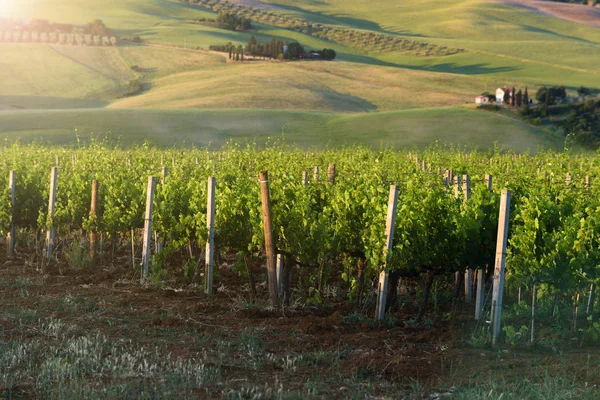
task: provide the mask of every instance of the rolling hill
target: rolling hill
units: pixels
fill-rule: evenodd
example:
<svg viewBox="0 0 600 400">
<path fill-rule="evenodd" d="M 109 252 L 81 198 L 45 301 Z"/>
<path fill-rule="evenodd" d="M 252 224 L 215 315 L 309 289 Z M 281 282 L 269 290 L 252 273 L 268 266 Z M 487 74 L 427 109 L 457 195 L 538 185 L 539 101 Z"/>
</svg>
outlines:
<svg viewBox="0 0 600 400">
<path fill-rule="evenodd" d="M 289 1 L 285 0 L 251 1 L 257 12 L 268 13 L 252 32 L 229 31 L 190 22 L 195 19 L 216 17 L 214 10 L 175 0 L 104 0 L 82 5 L 72 0 L 57 0 L 51 4 L 40 0 L 25 0 L 12 4 L 10 17 L 24 19 L 43 18 L 58 22 L 80 24 L 100 18 L 120 36 L 139 36 L 150 43 L 143 45 L 125 42 L 116 48 L 0 43 L 3 55 L 0 64 L 0 134 L 8 139 L 70 141 L 76 128 L 80 134 L 109 132 L 123 143 L 137 143 L 145 133 L 156 143 L 221 143 L 229 138 L 265 140 L 286 131 L 286 138 L 304 146 L 345 143 L 392 144 L 400 146 L 424 146 L 436 140 L 485 148 L 497 141 L 501 147 L 525 150 L 541 146 L 560 148 L 563 140 L 545 131 L 489 113 L 471 110 L 474 96 L 501 86 L 529 87 L 531 92 L 541 85 L 565 85 L 570 91 L 581 86 L 600 87 L 600 74 L 595 66 L 600 49 L 600 30 L 523 8 L 486 0 L 396 1 L 386 0 L 369 5 L 360 0 Z M 453 55 L 416 56 L 407 53 L 366 51 L 350 43 L 337 43 L 268 22 L 282 17 L 292 18 L 339 28 L 344 32 L 365 32 L 465 50 Z M 229 62 L 223 55 L 201 50 L 212 44 L 232 43 L 243 44 L 252 36 L 263 42 L 273 37 L 288 41 L 297 40 L 309 48 L 334 48 L 338 54 L 338 62 Z"/>
</svg>

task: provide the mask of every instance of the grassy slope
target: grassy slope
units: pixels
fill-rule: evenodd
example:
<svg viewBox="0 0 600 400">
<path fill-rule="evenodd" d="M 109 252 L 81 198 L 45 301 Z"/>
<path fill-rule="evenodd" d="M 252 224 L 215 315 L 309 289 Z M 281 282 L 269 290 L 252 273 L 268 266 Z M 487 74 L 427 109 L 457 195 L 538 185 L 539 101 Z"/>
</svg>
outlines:
<svg viewBox="0 0 600 400">
<path fill-rule="evenodd" d="M 210 144 L 218 146 L 231 139 L 255 141 L 263 144 L 271 138 L 280 138 L 283 132 L 287 142 L 305 147 L 363 143 L 371 146 L 390 145 L 401 147 L 424 147 L 435 141 L 485 149 L 492 147 L 496 141 L 500 147 L 514 149 L 519 151 L 536 150 L 539 146 L 560 150 L 562 142 L 526 125 L 499 116 L 465 109 L 443 108 L 426 109 L 364 114 L 337 114 L 268 110 L 133 110 L 97 109 L 82 112 L 75 110 L 47 111 L 9 111 L 0 113 L 1 139 L 19 139 L 23 141 L 46 140 L 55 143 L 76 143 L 76 132 L 86 141 L 91 133 L 100 140 L 108 134 L 112 142 L 118 140 L 125 145 L 139 143 L 146 139 L 159 145 L 169 146 L 191 144 L 202 146 Z"/>
<path fill-rule="evenodd" d="M 484 0 L 418 0 L 365 2 L 361 0 L 332 0 L 299 2 L 287 0 L 268 0 L 267 2 L 283 6 L 289 13 L 308 18 L 320 15 L 349 26 L 395 33 L 412 39 L 467 49 L 476 53 L 458 55 L 435 60 L 426 58 L 414 59 L 391 55 L 371 55 L 377 60 L 442 70 L 451 68 L 462 73 L 485 73 L 506 79 L 508 84 L 512 79 L 541 84 L 562 84 L 574 87 L 583 84 L 600 88 L 600 74 L 597 69 L 597 59 L 595 55 L 600 53 L 600 30 L 546 16 L 524 9 Z"/>
<path fill-rule="evenodd" d="M 339 62 L 331 63 L 306 62 L 286 63 L 249 62 L 244 64 L 207 65 L 188 72 L 175 74 L 153 81 L 152 89 L 141 95 L 116 101 L 109 107 L 124 108 L 244 108 L 310 110 L 341 112 L 385 111 L 423 107 L 454 105 L 473 101 L 472 96 L 485 84 L 482 80 L 451 74 L 432 74 L 423 72 Z"/>
<path fill-rule="evenodd" d="M 568 86 L 573 88 L 583 85 L 600 87 L 600 74 L 597 70 L 595 54 L 600 53 L 600 30 L 542 15 L 524 9 L 484 0 L 419 0 L 366 2 L 359 0 L 292 1 L 288 0 L 267 0 L 286 8 L 282 12 L 315 21 L 397 34 L 412 39 L 469 49 L 470 53 L 444 57 L 409 57 L 397 54 L 366 53 L 289 31 L 259 24 L 253 34 L 261 40 L 269 39 L 273 35 L 279 38 L 295 40 L 313 48 L 334 47 L 343 60 L 433 71 L 452 72 L 470 75 L 486 75 L 492 80 L 510 85 L 522 82 L 531 85 L 551 84 Z M 215 15 L 199 8 L 176 0 L 101 0 L 82 7 L 72 0 L 58 0 L 51 4 L 41 0 L 23 0 L 14 14 L 26 19 L 40 17 L 75 23 L 100 18 L 123 34 L 138 35 L 148 39 L 172 44 L 205 47 L 214 43 L 246 43 L 251 34 L 242 32 L 231 32 L 189 23 L 185 20 Z"/>
<path fill-rule="evenodd" d="M 128 82 L 133 79 L 140 78 L 147 82 L 178 72 L 190 70 L 206 64 L 213 65 L 223 64 L 225 60 L 220 56 L 169 49 L 134 46 L 107 48 L 30 44 L 0 44 L 3 56 L 0 60 L 0 105 L 28 108 L 71 108 L 104 106 L 128 91 Z M 138 73 L 130 68 L 135 65 L 143 69 Z"/>
<path fill-rule="evenodd" d="M 381 140 L 401 146 L 423 145 L 437 139 L 489 148 L 496 139 L 503 146 L 526 150 L 542 146 L 560 148 L 560 143 L 535 129 L 489 114 L 457 109 L 433 109 L 405 112 L 393 111 L 418 107 L 435 107 L 472 102 L 473 95 L 502 85 L 553 84 L 600 86 L 598 73 L 592 70 L 599 34 L 574 24 L 493 3 L 471 0 L 429 2 L 386 0 L 368 5 L 358 0 L 333 0 L 300 3 L 283 0 L 270 0 L 274 3 L 287 4 L 287 12 L 315 21 L 394 33 L 419 40 L 470 49 L 467 53 L 446 57 L 413 57 L 394 54 L 368 54 L 281 29 L 259 24 L 254 34 L 260 41 L 275 37 L 297 40 L 313 48 L 334 47 L 343 60 L 356 62 L 235 65 L 215 55 L 169 49 L 131 46 L 112 49 L 1 45 L 5 56 L 0 63 L 0 79 L 7 84 L 0 88 L 0 104 L 29 108 L 85 108 L 78 111 L 30 112 L 19 114 L 11 111 L 0 114 L 3 136 L 29 139 L 42 137 L 69 142 L 76 126 L 82 132 L 127 134 L 126 143 L 147 136 L 162 144 L 174 144 L 172 137 L 199 144 L 220 143 L 232 137 L 265 139 L 266 135 L 278 135 L 284 124 L 293 141 L 304 146 L 324 143 L 362 142 L 377 145 Z M 135 35 L 161 42 L 206 47 L 211 43 L 246 42 L 251 33 L 225 31 L 189 23 L 187 19 L 215 16 L 196 7 L 173 0 L 103 0 L 82 6 L 71 0 L 58 0 L 50 4 L 40 0 L 23 0 L 14 16 L 26 19 L 39 18 L 76 23 L 101 18 L 120 34 Z M 116 97 L 127 91 L 127 83 L 136 77 L 145 80 L 145 93 L 115 101 Z M 347 115 L 294 112 L 290 110 L 305 110 L 339 112 L 386 111 L 394 112 Z M 235 111 L 164 111 L 179 108 L 239 108 Z M 129 69 L 132 64 L 143 68 L 140 74 Z M 112 107 L 108 110 L 92 110 L 88 107 Z M 548 48 L 557 49 L 551 55 L 543 55 Z M 289 111 L 264 111 L 264 109 L 285 109 Z M 140 112 L 132 108 L 150 108 Z"/>
</svg>

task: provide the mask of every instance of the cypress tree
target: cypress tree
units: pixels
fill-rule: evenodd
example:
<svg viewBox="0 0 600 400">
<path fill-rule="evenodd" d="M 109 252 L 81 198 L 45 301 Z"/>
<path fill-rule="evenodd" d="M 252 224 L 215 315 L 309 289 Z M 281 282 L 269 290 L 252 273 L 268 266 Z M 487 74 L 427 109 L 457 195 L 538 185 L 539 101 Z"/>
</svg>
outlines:
<svg viewBox="0 0 600 400">
<path fill-rule="evenodd" d="M 277 56 L 276 51 L 277 53 L 277 47 L 276 42 L 274 37 L 272 37 L 270 44 L 270 55 L 272 58 L 276 58 Z"/>
<path fill-rule="evenodd" d="M 515 87 L 512 87 L 512 91 L 511 95 L 512 93 L 511 100 L 511 105 L 514 106 L 516 105 L 516 92 Z"/>
<path fill-rule="evenodd" d="M 516 100 L 516 104 L 519 108 L 522 104 L 522 93 L 520 89 L 517 94 Z"/>
<path fill-rule="evenodd" d="M 523 102 L 526 106 L 527 105 L 529 104 L 529 100 L 528 91 L 527 87 L 526 87 L 523 98 Z"/>
</svg>

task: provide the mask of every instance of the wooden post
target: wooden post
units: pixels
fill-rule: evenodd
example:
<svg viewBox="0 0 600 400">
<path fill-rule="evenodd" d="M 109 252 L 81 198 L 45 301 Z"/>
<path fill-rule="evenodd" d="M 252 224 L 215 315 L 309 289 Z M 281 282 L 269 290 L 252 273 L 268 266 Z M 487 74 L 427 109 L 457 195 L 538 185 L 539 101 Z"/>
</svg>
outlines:
<svg viewBox="0 0 600 400">
<path fill-rule="evenodd" d="M 464 296 L 465 300 L 466 303 L 470 303 L 472 299 L 472 270 L 468 267 L 465 272 L 464 279 L 464 286 L 465 292 Z"/>
<path fill-rule="evenodd" d="M 591 187 L 591 182 L 590 177 L 588 174 L 585 178 L 585 180 L 584 184 L 586 189 L 592 188 Z"/>
<path fill-rule="evenodd" d="M 329 165 L 328 172 L 328 181 L 330 184 L 334 184 L 335 183 L 336 171 L 336 165 L 332 163 L 332 164 Z"/>
<path fill-rule="evenodd" d="M 96 237 L 96 217 L 97 203 L 98 189 L 99 185 L 97 180 L 92 180 L 90 214 L 90 219 L 94 222 L 90 228 L 89 238 L 90 244 L 90 260 L 93 266 L 95 259 Z"/>
<path fill-rule="evenodd" d="M 318 180 L 319 171 L 319 167 L 315 165 L 313 173 L 313 178 L 316 183 Z"/>
<path fill-rule="evenodd" d="M 207 222 L 208 238 L 206 246 L 205 269 L 205 293 L 210 296 L 213 294 L 213 279 L 214 257 L 214 235 L 215 203 L 216 181 L 216 177 L 208 177 L 208 184 L 207 207 Z"/>
<path fill-rule="evenodd" d="M 427 171 L 427 162 L 424 160 L 422 160 L 422 171 L 425 172 Z"/>
<path fill-rule="evenodd" d="M 72 166 L 75 167 L 77 162 L 77 158 L 76 155 L 72 155 Z"/>
<path fill-rule="evenodd" d="M 308 173 L 307 171 L 303 171 L 302 174 L 302 178 L 303 186 L 307 186 L 308 182 Z"/>
<path fill-rule="evenodd" d="M 575 296 L 574 310 L 573 317 L 573 332 L 577 332 L 577 324 L 579 305 L 580 295 L 579 286 Z"/>
<path fill-rule="evenodd" d="M 567 185 L 571 183 L 572 181 L 572 177 L 570 173 L 567 173 L 566 175 L 565 182 Z"/>
<path fill-rule="evenodd" d="M 176 159 L 174 155 L 172 158 L 172 168 L 175 168 L 176 163 Z"/>
<path fill-rule="evenodd" d="M 534 342 L 535 334 L 535 311 L 536 301 L 535 303 L 536 297 L 536 284 L 534 283 L 532 287 L 532 297 L 531 318 L 531 333 L 530 340 L 532 344 Z"/>
<path fill-rule="evenodd" d="M 132 270 L 136 269 L 135 268 L 135 232 L 133 228 L 131 230 L 131 252 Z"/>
<path fill-rule="evenodd" d="M 162 167 L 161 178 L 162 176 L 162 181 L 161 181 L 163 185 L 166 183 L 167 173 L 168 175 L 167 167 Z"/>
<path fill-rule="evenodd" d="M 16 228 L 14 222 L 15 213 L 16 191 L 16 171 L 12 170 L 9 175 L 9 189 L 10 193 L 11 213 L 11 218 L 10 229 L 8 235 L 8 256 L 10 257 L 14 256 L 14 252 L 16 240 Z"/>
<path fill-rule="evenodd" d="M 259 178 L 261 193 L 262 208 L 264 231 L 266 252 L 268 275 L 268 281 L 271 304 L 273 308 L 278 308 L 278 294 L 276 270 L 275 249 L 274 239 L 272 233 L 272 228 L 271 209 L 269 189 L 268 172 L 266 171 L 260 171 Z"/>
<path fill-rule="evenodd" d="M 376 311 L 376 319 L 382 321 L 385 315 L 386 301 L 388 289 L 389 271 L 387 267 L 387 263 L 391 255 L 395 225 L 398 196 L 398 187 L 395 185 L 391 185 L 390 189 L 387 212 L 386 227 L 386 232 L 385 263 L 383 271 L 380 272 L 378 287 L 378 295 Z"/>
<path fill-rule="evenodd" d="M 492 315 L 492 344 L 496 345 L 500 329 L 501 316 L 504 282 L 506 255 L 506 247 L 508 231 L 511 191 L 504 189 L 501 194 L 496 252 L 494 277 L 493 284 L 493 303 L 495 306 L 495 311 Z"/>
<path fill-rule="evenodd" d="M 455 199 L 456 198 L 458 199 L 460 196 L 460 189 L 461 179 L 459 175 L 458 175 L 454 177 Z"/>
<path fill-rule="evenodd" d="M 276 265 L 276 273 L 277 281 L 278 295 L 282 297 L 283 297 L 283 293 L 285 292 L 284 287 L 285 274 L 284 255 L 282 254 L 277 254 Z"/>
<path fill-rule="evenodd" d="M 586 313 L 588 315 L 590 315 L 593 310 L 594 292 L 594 285 L 593 282 L 590 286 L 588 299 Z"/>
<path fill-rule="evenodd" d="M 470 177 L 468 174 L 464 174 L 466 175 L 463 175 L 462 188 L 464 196 L 465 201 L 468 201 L 470 198 Z"/>
<path fill-rule="evenodd" d="M 146 282 L 148 275 L 149 267 L 151 256 L 152 225 L 153 202 L 155 187 L 155 178 L 151 176 L 148 179 L 147 196 L 145 218 L 143 237 L 142 259 L 141 266 L 142 267 L 141 274 L 141 282 L 142 284 Z"/>
<path fill-rule="evenodd" d="M 488 189 L 492 194 L 493 191 L 493 176 L 489 174 L 486 174 L 485 177 L 486 184 Z"/>
<path fill-rule="evenodd" d="M 475 320 L 479 320 L 482 316 L 485 298 L 485 269 L 481 268 L 477 272 L 477 288 L 476 297 Z"/>
<path fill-rule="evenodd" d="M 58 171 L 57 167 L 52 167 L 51 171 L 50 180 L 50 188 L 48 210 L 48 216 L 51 221 L 54 216 L 56 195 L 57 185 L 57 177 Z M 52 225 L 47 231 L 46 240 L 46 258 L 50 258 L 52 254 L 54 241 L 55 241 L 55 229 Z"/>
<path fill-rule="evenodd" d="M 55 158 L 55 166 L 58 168 L 60 165 L 60 158 L 61 157 L 57 156 Z"/>
</svg>

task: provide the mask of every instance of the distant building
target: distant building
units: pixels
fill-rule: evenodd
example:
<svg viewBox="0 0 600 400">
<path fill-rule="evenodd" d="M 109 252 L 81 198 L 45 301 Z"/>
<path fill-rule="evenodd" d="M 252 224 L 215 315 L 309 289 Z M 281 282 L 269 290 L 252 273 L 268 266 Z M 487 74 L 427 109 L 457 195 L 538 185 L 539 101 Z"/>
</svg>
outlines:
<svg viewBox="0 0 600 400">
<path fill-rule="evenodd" d="M 504 101 L 504 96 L 507 91 L 512 98 L 512 89 L 508 88 L 498 88 L 496 91 L 496 102 L 499 103 L 503 103 Z"/>
<path fill-rule="evenodd" d="M 489 98 L 486 96 L 477 96 L 475 100 L 475 103 L 478 104 L 489 104 Z"/>
</svg>

